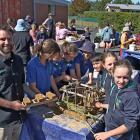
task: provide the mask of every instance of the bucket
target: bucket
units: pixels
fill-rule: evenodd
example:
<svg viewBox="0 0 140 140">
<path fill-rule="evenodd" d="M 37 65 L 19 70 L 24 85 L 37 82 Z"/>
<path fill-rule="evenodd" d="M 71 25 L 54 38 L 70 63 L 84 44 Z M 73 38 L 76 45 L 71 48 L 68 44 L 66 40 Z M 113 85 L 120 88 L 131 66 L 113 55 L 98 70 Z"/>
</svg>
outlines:
<svg viewBox="0 0 140 140">
<path fill-rule="evenodd" d="M 95 45 L 95 49 L 98 49 L 99 47 L 99 43 L 94 43 Z"/>
<path fill-rule="evenodd" d="M 130 44 L 129 47 L 129 51 L 135 51 L 135 44 Z"/>
</svg>

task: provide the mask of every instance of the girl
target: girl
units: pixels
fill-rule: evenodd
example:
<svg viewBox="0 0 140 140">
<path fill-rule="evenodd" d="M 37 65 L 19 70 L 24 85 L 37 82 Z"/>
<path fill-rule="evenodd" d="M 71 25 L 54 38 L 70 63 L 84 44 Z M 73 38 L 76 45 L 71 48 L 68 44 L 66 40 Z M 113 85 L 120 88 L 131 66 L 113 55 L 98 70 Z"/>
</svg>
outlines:
<svg viewBox="0 0 140 140">
<path fill-rule="evenodd" d="M 114 53 L 110 52 L 106 52 L 108 53 L 104 53 L 103 58 L 103 62 L 104 70 L 102 75 L 99 80 L 100 80 L 100 84 L 99 88 L 103 90 L 105 92 L 106 96 L 106 100 L 107 100 L 109 91 L 111 88 L 113 81 L 112 77 L 112 73 L 114 68 L 114 65 L 117 61 L 117 57 Z"/>
<path fill-rule="evenodd" d="M 68 35 L 69 34 L 73 33 L 67 29 L 66 28 L 64 23 L 60 23 L 62 24 L 59 24 L 59 29 L 57 33 L 57 40 L 61 40 L 65 39 Z"/>
<path fill-rule="evenodd" d="M 63 54 L 63 62 L 65 66 L 65 73 L 71 77 L 71 78 L 78 79 L 75 72 L 74 58 L 77 56 L 78 50 L 77 46 L 75 44 L 71 43 L 69 43 L 65 41 L 61 46 L 61 50 Z"/>
<path fill-rule="evenodd" d="M 53 89 L 57 95 L 57 96 L 61 96 L 60 95 L 53 77 L 52 74 L 52 66 L 49 60 L 51 60 L 56 54 L 60 52 L 60 49 L 58 45 L 54 40 L 50 39 L 43 41 L 43 44 L 40 49 L 39 52 L 38 56 L 33 57 L 29 62 L 27 66 L 27 81 L 31 90 L 34 92 L 35 96 L 38 94 L 46 94 L 46 92 L 50 91 L 50 90 L 51 85 Z"/>
<path fill-rule="evenodd" d="M 121 60 L 117 62 L 116 63 L 113 71 L 114 83 L 112 86 L 109 96 L 109 100 L 107 104 L 100 104 L 100 107 L 108 109 L 104 117 L 105 119 L 105 128 L 106 132 L 104 132 L 96 133 L 94 136 L 96 140 L 139 140 L 137 129 L 137 122 L 140 116 L 140 100 L 137 94 L 137 88 L 134 82 L 131 80 L 132 68 L 128 61 L 124 60 Z"/>
<path fill-rule="evenodd" d="M 29 32 L 34 42 L 34 44 L 37 40 L 37 35 L 38 29 L 36 24 L 34 22 L 31 26 L 31 28 Z"/>
</svg>

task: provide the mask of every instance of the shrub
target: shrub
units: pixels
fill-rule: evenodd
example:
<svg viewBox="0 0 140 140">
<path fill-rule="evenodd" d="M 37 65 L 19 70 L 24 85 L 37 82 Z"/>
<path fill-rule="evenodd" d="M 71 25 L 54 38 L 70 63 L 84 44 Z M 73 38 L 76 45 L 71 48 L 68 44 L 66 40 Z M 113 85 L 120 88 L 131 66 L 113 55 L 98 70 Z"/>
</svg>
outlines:
<svg viewBox="0 0 140 140">
<path fill-rule="evenodd" d="M 101 28 L 104 27 L 106 22 L 108 22 L 112 25 L 114 25 L 115 29 L 120 32 L 121 32 L 123 28 L 125 23 L 128 21 L 132 21 L 134 28 L 134 33 L 136 33 L 140 31 L 140 23 L 139 21 L 140 17 L 140 13 L 124 12 L 103 12 L 89 11 L 85 11 L 84 14 L 78 16 L 82 17 L 95 18 L 96 18 L 98 22 L 98 24 Z"/>
</svg>

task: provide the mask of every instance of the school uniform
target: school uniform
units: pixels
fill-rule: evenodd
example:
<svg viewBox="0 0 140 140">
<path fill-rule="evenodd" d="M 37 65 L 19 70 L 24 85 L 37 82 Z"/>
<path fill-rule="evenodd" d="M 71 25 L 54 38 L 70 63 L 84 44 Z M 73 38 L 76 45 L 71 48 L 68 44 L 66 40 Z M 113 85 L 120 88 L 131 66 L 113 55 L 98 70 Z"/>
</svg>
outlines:
<svg viewBox="0 0 140 140">
<path fill-rule="evenodd" d="M 64 65 L 64 69 L 66 74 L 69 75 L 70 75 L 70 71 L 72 70 L 76 70 L 75 69 L 74 61 L 69 61 L 69 62 L 65 59 L 63 59 L 62 62 Z"/>
<path fill-rule="evenodd" d="M 139 138 L 137 128 L 137 120 L 139 119 L 140 115 L 140 100 L 137 94 L 137 88 L 134 82 L 130 81 L 124 88 L 120 89 L 119 90 L 115 84 L 113 84 L 109 95 L 109 99 L 108 101 L 109 107 L 104 117 L 105 119 L 106 132 L 107 131 L 112 130 L 122 125 L 124 125 L 128 128 L 128 132 L 127 132 L 124 134 L 111 137 L 109 140 L 139 140 Z"/>
<path fill-rule="evenodd" d="M 57 62 L 51 61 L 52 67 L 52 74 L 54 78 L 56 78 L 62 75 L 65 71 L 65 65 L 63 61 L 59 61 Z M 57 86 L 60 87 L 62 86 L 62 81 L 58 81 L 60 82 L 57 82 Z"/>
<path fill-rule="evenodd" d="M 36 87 L 40 90 L 40 92 L 45 94 L 46 92 L 50 90 L 51 85 L 51 81 L 50 78 L 51 80 L 52 70 L 52 64 L 48 61 L 47 60 L 45 65 L 41 64 L 39 57 L 36 56 L 30 60 L 27 66 L 27 84 L 28 82 L 30 86 L 31 83 L 36 83 Z"/>
<path fill-rule="evenodd" d="M 106 97 L 105 102 L 107 102 L 109 95 L 113 82 L 113 77 L 106 71 L 108 70 L 103 69 L 105 70 L 102 70 L 98 76 L 97 80 L 97 84 L 99 89 L 103 89 L 105 93 Z"/>
<path fill-rule="evenodd" d="M 86 60 L 84 60 L 84 56 L 83 56 L 82 52 L 79 51 L 78 54 L 74 60 L 75 65 L 78 64 L 80 65 L 80 70 L 82 78 L 80 79 L 86 79 L 87 82 L 88 76 L 89 73 L 93 73 L 93 69 L 94 71 L 92 63 L 90 59 Z"/>
</svg>

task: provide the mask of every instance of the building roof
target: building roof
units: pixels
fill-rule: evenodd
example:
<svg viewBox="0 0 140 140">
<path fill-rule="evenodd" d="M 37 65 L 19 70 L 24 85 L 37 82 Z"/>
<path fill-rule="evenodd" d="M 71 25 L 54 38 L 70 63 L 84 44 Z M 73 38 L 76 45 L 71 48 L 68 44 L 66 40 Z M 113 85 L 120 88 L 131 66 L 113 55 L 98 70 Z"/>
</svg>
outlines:
<svg viewBox="0 0 140 140">
<path fill-rule="evenodd" d="M 34 0 L 36 4 L 37 3 L 41 3 L 55 5 L 64 5 L 65 6 L 69 4 L 69 2 L 65 0 Z"/>
<path fill-rule="evenodd" d="M 106 7 L 106 9 L 113 7 L 125 10 L 132 10 L 139 11 L 140 9 L 140 5 L 136 5 L 122 4 L 107 4 Z"/>
</svg>

